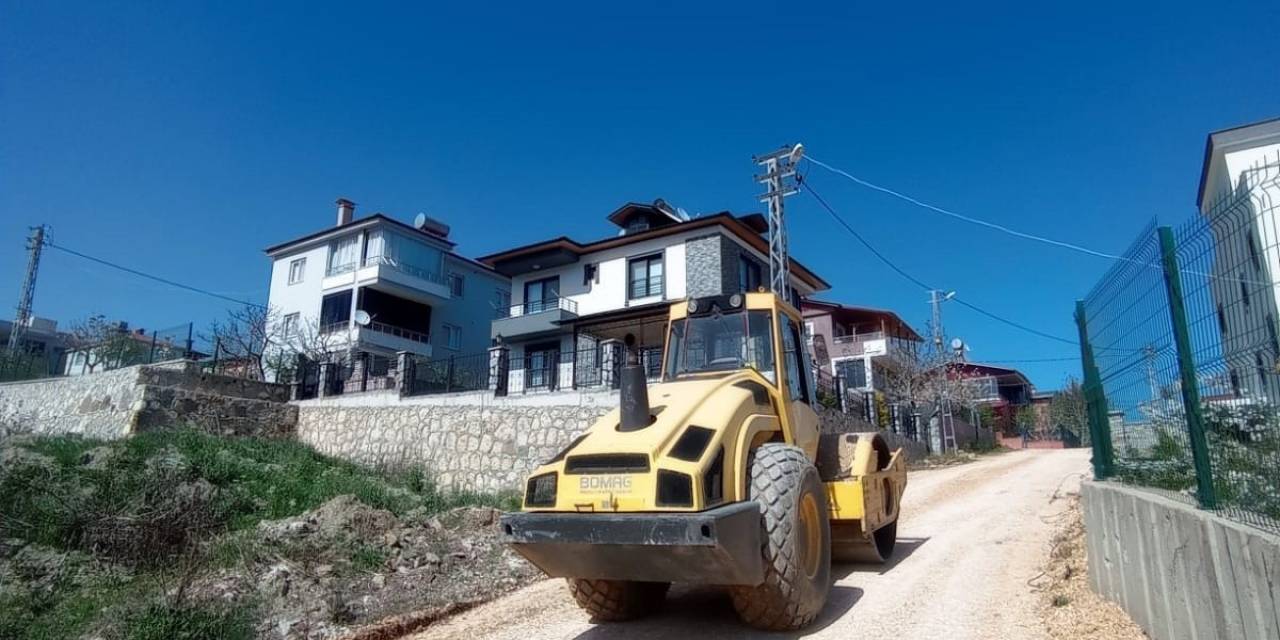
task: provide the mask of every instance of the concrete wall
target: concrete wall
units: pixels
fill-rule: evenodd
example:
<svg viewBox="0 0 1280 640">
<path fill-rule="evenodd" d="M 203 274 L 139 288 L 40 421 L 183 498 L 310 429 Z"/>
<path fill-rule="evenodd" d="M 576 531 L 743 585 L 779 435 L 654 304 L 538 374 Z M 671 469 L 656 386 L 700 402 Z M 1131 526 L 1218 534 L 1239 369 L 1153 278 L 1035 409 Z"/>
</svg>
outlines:
<svg viewBox="0 0 1280 640">
<path fill-rule="evenodd" d="M 141 431 L 188 425 L 219 435 L 254 435 L 281 436 L 290 434 L 297 419 L 297 408 L 286 403 L 288 387 L 227 377 L 202 374 L 194 364 L 184 362 L 164 365 L 142 365 L 82 376 L 0 384 L 0 438 L 11 434 L 74 435 L 103 439 L 119 438 Z"/>
<path fill-rule="evenodd" d="M 1155 640 L 1192 639 L 1280 639 L 1280 537 L 1224 519 L 1190 505 L 1144 490 L 1106 482 L 1085 482 L 1082 495 L 1087 537 L 1090 583 L 1095 591 L 1120 605 Z"/>
</svg>

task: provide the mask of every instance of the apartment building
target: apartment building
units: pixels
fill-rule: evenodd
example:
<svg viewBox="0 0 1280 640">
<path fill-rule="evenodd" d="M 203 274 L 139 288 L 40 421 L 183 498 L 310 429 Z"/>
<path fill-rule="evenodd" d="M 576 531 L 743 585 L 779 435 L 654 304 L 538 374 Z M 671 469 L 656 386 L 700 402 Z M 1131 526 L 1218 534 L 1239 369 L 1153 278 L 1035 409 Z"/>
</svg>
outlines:
<svg viewBox="0 0 1280 640">
<path fill-rule="evenodd" d="M 397 352 L 402 351 L 425 357 L 444 357 L 485 351 L 490 342 L 490 325 L 495 309 L 509 305 L 509 279 L 486 265 L 456 254 L 447 225 L 420 214 L 412 225 L 378 213 L 356 220 L 354 202 L 338 199 L 336 225 L 264 249 L 272 263 L 269 300 L 273 318 L 291 349 L 312 352 L 317 344 L 335 360 L 345 360 L 365 353 L 376 376 L 384 371 Z"/>
<path fill-rule="evenodd" d="M 511 279 L 512 299 L 492 323 L 491 338 L 509 347 L 509 391 L 515 392 L 608 384 L 625 336 L 633 335 L 651 379 L 659 376 L 668 303 L 690 296 L 720 295 L 768 287 L 767 220 L 760 214 L 739 215 L 723 212 L 689 219 L 659 199 L 652 204 L 626 203 L 606 217 L 617 231 L 604 239 L 581 242 L 562 236 L 482 257 L 477 260 Z M 795 305 L 801 298 L 829 288 L 829 284 L 801 264 L 791 260 L 791 286 Z"/>
</svg>

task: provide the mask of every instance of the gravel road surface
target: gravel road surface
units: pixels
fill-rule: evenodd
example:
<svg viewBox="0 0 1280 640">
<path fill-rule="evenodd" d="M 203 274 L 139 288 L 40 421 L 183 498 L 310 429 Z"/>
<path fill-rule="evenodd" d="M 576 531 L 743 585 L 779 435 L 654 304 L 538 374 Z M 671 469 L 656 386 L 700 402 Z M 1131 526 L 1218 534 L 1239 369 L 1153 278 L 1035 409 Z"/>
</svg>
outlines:
<svg viewBox="0 0 1280 640">
<path fill-rule="evenodd" d="M 985 457 L 972 464 L 911 473 L 904 498 L 897 553 L 888 566 L 833 565 L 834 582 L 827 608 L 812 627 L 789 637 L 836 638 L 969 639 L 1047 638 L 1037 611 L 1037 595 L 1027 584 L 1046 563 L 1053 527 L 1046 519 L 1063 511 L 1066 500 L 1051 500 L 1057 492 L 1077 492 L 1081 478 L 1088 473 L 1088 450 L 1047 451 L 1027 450 Z M 639 639 L 776 637 L 780 634 L 757 633 L 738 622 L 728 598 L 716 589 L 674 586 L 660 615 L 629 623 L 594 625 L 574 604 L 562 580 L 546 580 L 437 624 L 411 637 L 415 640 L 462 639 L 538 640 L 543 639 Z"/>
</svg>

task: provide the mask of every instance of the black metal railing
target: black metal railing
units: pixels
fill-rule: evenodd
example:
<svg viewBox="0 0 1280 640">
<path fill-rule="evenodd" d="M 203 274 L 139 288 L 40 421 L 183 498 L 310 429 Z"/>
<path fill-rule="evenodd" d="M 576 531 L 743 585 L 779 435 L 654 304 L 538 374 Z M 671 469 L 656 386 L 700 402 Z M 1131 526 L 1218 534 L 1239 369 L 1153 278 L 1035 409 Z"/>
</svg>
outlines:
<svg viewBox="0 0 1280 640">
<path fill-rule="evenodd" d="M 469 355 L 439 358 L 411 357 L 412 364 L 407 382 L 407 395 L 425 395 L 469 391 L 479 391 L 488 389 L 495 373 L 495 364 L 491 362 L 491 356 L 488 351 Z"/>
</svg>

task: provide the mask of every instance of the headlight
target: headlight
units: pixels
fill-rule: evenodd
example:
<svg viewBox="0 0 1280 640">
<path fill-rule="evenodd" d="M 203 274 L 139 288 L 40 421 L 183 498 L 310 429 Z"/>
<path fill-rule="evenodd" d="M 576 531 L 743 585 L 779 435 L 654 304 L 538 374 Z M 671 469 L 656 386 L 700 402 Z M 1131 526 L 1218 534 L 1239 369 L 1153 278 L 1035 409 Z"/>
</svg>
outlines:
<svg viewBox="0 0 1280 640">
<path fill-rule="evenodd" d="M 533 477 L 528 480 L 525 497 L 525 507 L 554 507 L 556 502 L 557 482 L 557 476 L 556 472 L 552 472 Z"/>
<path fill-rule="evenodd" d="M 729 300 L 729 304 L 731 308 L 737 308 L 742 305 L 743 299 L 741 294 L 733 294 Z"/>
<path fill-rule="evenodd" d="M 687 314 L 695 314 L 698 310 L 698 304 L 696 299 L 690 298 L 687 303 Z"/>
</svg>

